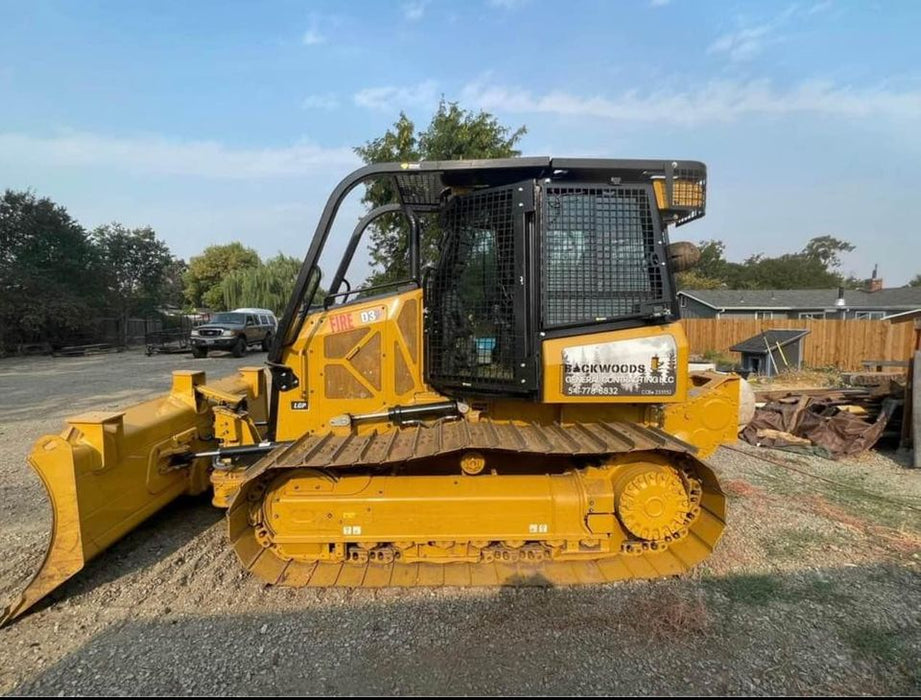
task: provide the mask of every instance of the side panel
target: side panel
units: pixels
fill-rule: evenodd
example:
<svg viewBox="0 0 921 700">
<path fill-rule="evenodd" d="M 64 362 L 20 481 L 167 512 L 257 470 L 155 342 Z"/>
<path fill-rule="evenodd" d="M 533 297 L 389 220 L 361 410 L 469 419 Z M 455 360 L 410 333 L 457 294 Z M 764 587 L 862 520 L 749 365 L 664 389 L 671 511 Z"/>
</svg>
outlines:
<svg viewBox="0 0 921 700">
<path fill-rule="evenodd" d="M 549 403 L 673 403 L 686 401 L 688 386 L 688 344 L 680 323 L 544 340 L 542 344 L 542 362 L 543 376 L 542 401 Z"/>
<path fill-rule="evenodd" d="M 368 413 L 399 405 L 436 401 L 442 398 L 425 385 L 422 376 L 422 290 L 414 290 L 397 295 L 339 306 L 308 317 L 296 342 L 287 350 L 281 361 L 293 370 L 298 380 L 298 387 L 279 393 L 277 439 L 282 441 L 296 439 L 306 434 L 328 430 L 330 418 L 340 415 Z"/>
</svg>

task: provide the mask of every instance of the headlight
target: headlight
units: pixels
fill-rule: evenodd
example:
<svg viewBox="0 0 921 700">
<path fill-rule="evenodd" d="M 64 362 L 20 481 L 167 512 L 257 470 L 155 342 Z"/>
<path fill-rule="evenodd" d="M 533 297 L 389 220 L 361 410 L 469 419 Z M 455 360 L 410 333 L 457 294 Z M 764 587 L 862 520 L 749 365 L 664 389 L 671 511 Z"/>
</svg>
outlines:
<svg viewBox="0 0 921 700">
<path fill-rule="evenodd" d="M 191 336 L 196 337 L 200 336 L 200 334 L 198 330 L 194 330 L 194 328 L 191 332 Z"/>
<path fill-rule="evenodd" d="M 221 335 L 224 336 L 230 336 L 234 335 L 234 331 L 229 329 L 224 329 Z"/>
</svg>

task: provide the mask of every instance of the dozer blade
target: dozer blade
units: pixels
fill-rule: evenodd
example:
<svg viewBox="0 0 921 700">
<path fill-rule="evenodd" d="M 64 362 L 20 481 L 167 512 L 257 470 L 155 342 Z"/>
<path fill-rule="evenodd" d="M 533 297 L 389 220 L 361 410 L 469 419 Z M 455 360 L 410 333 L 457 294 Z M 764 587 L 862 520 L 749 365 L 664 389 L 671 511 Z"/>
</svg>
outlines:
<svg viewBox="0 0 921 700">
<path fill-rule="evenodd" d="M 45 487 L 52 509 L 52 528 L 49 545 L 40 568 L 18 598 L 0 614 L 0 627 L 16 618 L 83 568 L 84 564 L 183 493 L 199 493 L 207 487 L 207 459 L 191 463 L 182 456 L 211 444 L 199 438 L 211 435 L 212 413 L 209 403 L 198 396 L 206 378 L 203 372 L 174 372 L 171 393 L 116 413 L 93 412 L 69 419 L 67 428 L 59 435 L 46 435 L 38 440 L 27 459 Z M 239 375 L 211 385 L 226 392 L 246 392 L 246 382 Z"/>
</svg>

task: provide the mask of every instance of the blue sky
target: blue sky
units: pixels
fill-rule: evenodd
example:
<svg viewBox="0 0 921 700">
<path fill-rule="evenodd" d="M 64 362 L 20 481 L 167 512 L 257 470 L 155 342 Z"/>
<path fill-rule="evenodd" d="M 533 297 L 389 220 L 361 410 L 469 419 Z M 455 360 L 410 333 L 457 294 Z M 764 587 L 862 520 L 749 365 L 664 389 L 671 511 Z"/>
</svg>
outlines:
<svg viewBox="0 0 921 700">
<path fill-rule="evenodd" d="M 441 95 L 469 109 L 486 109 L 510 127 L 528 126 L 522 149 L 530 155 L 688 158 L 708 163 L 710 191 L 707 217 L 673 233 L 673 239 L 722 239 L 731 259 L 800 250 L 812 236 L 830 234 L 856 244 L 842 271 L 868 277 L 875 262 L 888 287 L 903 284 L 921 271 L 921 241 L 914 215 L 919 197 L 913 171 L 921 160 L 921 51 L 918 47 L 921 3 L 910 1 L 703 2 L 696 0 L 569 0 L 565 3 L 534 0 L 398 0 L 394 2 L 189 2 L 0 2 L 0 188 L 31 189 L 62 204 L 87 228 L 116 219 L 130 226 L 152 225 L 177 255 L 188 258 L 209 244 L 240 240 L 268 257 L 280 251 L 302 258 L 325 199 L 336 182 L 359 163 L 351 148 L 381 134 L 403 110 L 424 128 Z M 350 228 L 361 207 L 353 200 L 345 210 Z"/>
</svg>

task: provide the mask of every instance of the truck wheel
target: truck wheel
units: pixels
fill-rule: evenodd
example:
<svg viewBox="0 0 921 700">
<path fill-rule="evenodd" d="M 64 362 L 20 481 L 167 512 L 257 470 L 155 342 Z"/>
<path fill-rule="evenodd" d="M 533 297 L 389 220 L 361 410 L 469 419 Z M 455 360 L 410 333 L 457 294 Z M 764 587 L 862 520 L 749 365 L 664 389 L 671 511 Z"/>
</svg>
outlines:
<svg viewBox="0 0 921 700">
<path fill-rule="evenodd" d="M 261 346 L 263 351 L 268 351 L 270 347 L 272 338 L 270 333 L 266 335 L 262 342 Z"/>
<path fill-rule="evenodd" d="M 242 337 L 238 337 L 236 342 L 232 349 L 232 353 L 234 357 L 242 357 L 245 353 L 247 349 L 247 345 L 245 339 Z"/>
<path fill-rule="evenodd" d="M 205 358 L 207 356 L 208 352 L 207 348 L 194 346 L 191 348 L 192 356 L 197 359 Z"/>
</svg>

